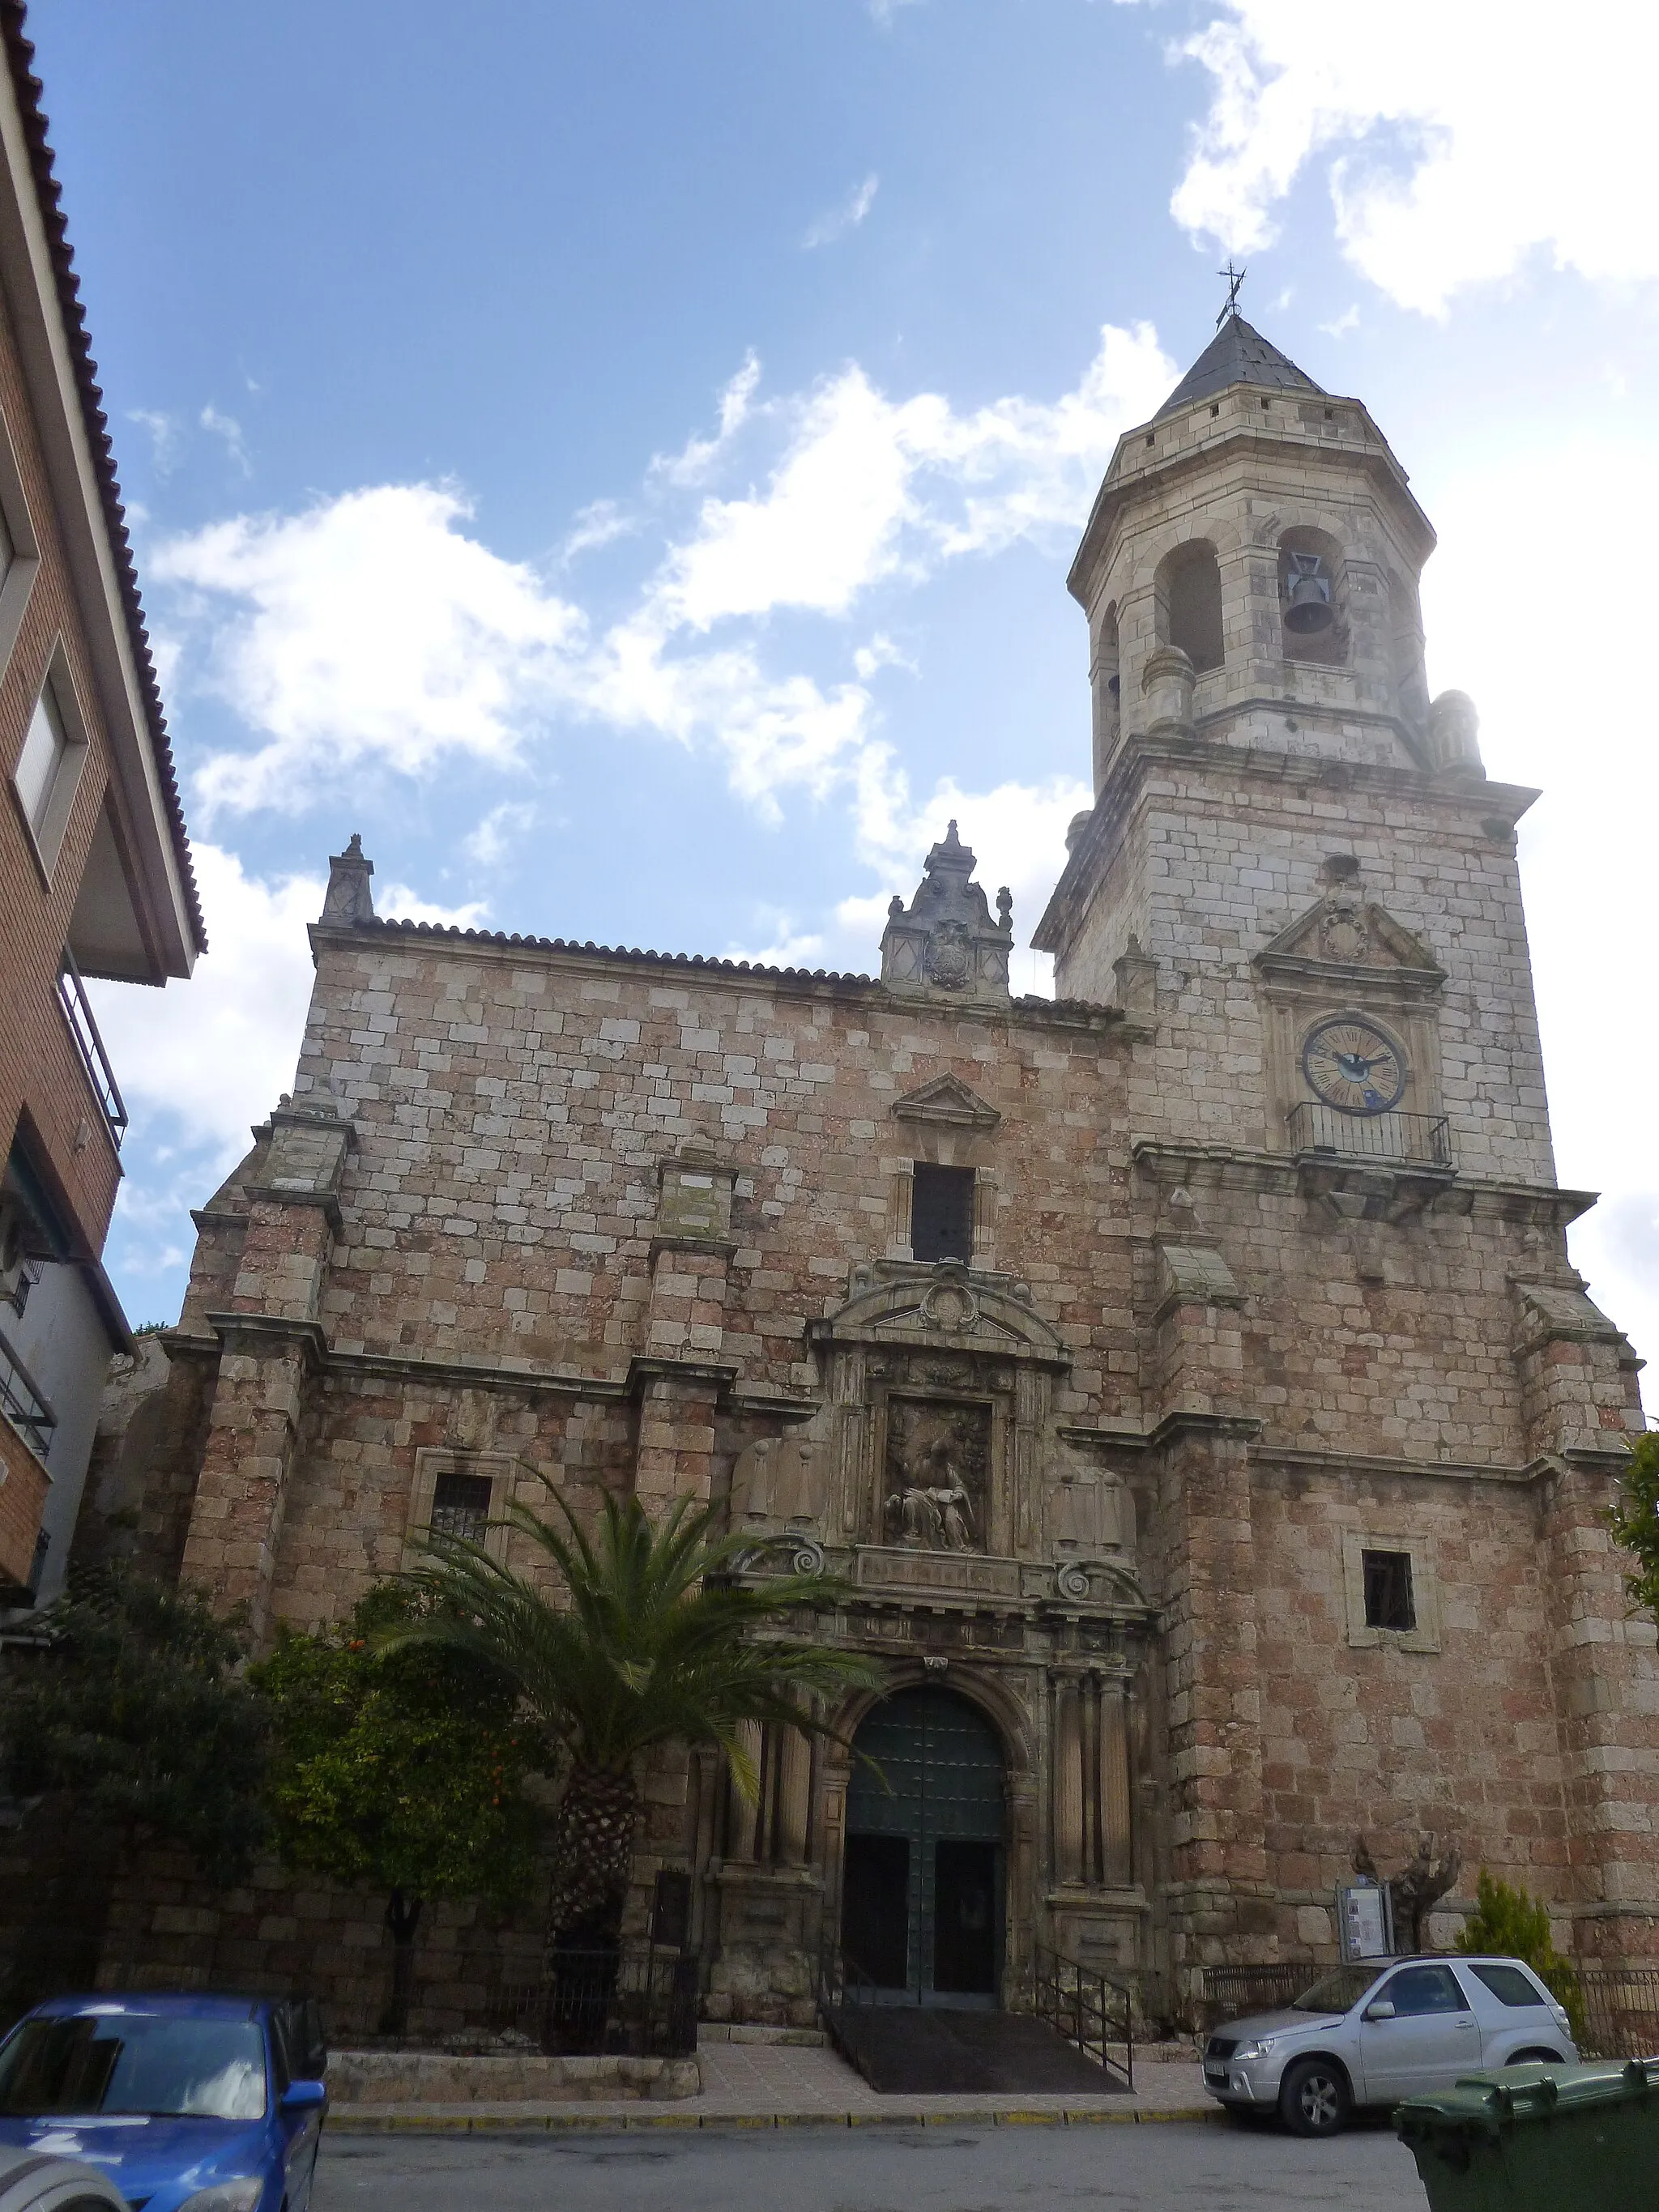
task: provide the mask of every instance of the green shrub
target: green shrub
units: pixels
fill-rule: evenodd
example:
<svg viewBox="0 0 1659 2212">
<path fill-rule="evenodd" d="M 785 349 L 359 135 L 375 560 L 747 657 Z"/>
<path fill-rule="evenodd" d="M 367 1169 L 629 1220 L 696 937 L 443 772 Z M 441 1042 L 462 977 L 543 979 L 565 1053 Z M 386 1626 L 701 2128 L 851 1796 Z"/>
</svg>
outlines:
<svg viewBox="0 0 1659 2212">
<path fill-rule="evenodd" d="M 1482 1869 L 1478 1876 L 1476 1908 L 1457 1938 L 1457 1950 L 1463 1954 L 1494 1954 L 1516 1958 L 1531 1966 L 1567 2013 L 1574 2042 L 1583 2045 L 1587 2032 L 1582 1991 L 1572 1967 L 1553 1948 L 1547 1909 L 1522 1888 L 1510 1887 Z"/>
</svg>

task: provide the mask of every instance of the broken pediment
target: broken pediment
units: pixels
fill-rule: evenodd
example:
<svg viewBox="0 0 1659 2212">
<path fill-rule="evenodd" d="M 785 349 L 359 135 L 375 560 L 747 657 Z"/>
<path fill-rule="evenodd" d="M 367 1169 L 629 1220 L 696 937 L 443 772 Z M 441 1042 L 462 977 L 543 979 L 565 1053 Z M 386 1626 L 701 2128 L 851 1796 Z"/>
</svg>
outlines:
<svg viewBox="0 0 1659 2212">
<path fill-rule="evenodd" d="M 1255 957 L 1255 967 L 1267 977 L 1321 974 L 1354 977 L 1357 972 L 1381 980 L 1413 984 L 1421 989 L 1437 989 L 1445 980 L 1444 972 L 1425 942 L 1393 918 L 1381 904 L 1365 898 L 1352 876 L 1333 881 L 1323 897 L 1278 934 Z"/>
<path fill-rule="evenodd" d="M 839 1345 L 890 1346 L 933 1352 L 969 1352 L 1066 1368 L 1071 1365 L 1071 1353 L 1060 1337 L 1032 1309 L 1029 1291 L 1009 1277 L 970 1269 L 962 1262 L 946 1261 L 932 1264 L 881 1261 L 854 1270 L 848 1300 L 833 1315 L 809 1324 L 809 1339 L 821 1347 Z"/>
<path fill-rule="evenodd" d="M 904 1121 L 987 1132 L 997 1127 L 1002 1115 L 955 1075 L 943 1075 L 930 1081 L 895 1101 L 890 1110 L 893 1117 Z"/>
</svg>

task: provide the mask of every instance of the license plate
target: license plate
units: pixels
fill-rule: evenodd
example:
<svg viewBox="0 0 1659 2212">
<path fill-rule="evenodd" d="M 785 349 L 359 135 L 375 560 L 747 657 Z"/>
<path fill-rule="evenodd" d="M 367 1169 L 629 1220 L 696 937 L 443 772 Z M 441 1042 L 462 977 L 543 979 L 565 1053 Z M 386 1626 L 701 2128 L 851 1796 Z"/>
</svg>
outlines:
<svg viewBox="0 0 1659 2212">
<path fill-rule="evenodd" d="M 1205 2077 L 1206 2081 L 1219 2087 L 1225 2087 L 1228 2081 L 1226 2070 L 1205 2068 Z"/>
</svg>

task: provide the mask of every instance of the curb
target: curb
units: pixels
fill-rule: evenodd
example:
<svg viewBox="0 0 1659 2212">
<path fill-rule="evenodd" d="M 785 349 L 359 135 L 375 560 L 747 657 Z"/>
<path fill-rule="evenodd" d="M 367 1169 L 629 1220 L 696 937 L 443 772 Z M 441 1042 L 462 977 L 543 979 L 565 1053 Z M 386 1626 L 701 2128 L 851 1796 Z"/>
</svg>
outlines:
<svg viewBox="0 0 1659 2212">
<path fill-rule="evenodd" d="M 894 2111 L 775 2112 L 701 2114 L 683 2112 L 515 2114 L 489 2115 L 348 2112 L 338 2108 L 330 2116 L 329 2133 L 357 2135 L 615 2132 L 646 2130 L 717 2130 L 726 2129 L 760 2130 L 820 2126 L 837 2128 L 980 2126 L 1096 2126 L 1226 2122 L 1225 2113 L 1210 2106 L 1160 2110 L 1032 2109 L 994 2106 L 962 2111 L 918 2108 Z"/>
</svg>

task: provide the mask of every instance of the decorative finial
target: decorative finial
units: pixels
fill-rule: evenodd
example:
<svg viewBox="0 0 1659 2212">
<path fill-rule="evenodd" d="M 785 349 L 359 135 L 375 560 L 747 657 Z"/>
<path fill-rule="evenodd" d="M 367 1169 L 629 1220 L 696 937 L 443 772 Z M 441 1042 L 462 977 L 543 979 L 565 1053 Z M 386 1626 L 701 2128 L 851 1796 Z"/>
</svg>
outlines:
<svg viewBox="0 0 1659 2212">
<path fill-rule="evenodd" d="M 905 910 L 904 902 L 901 895 L 896 894 L 890 899 L 888 911 L 890 918 L 896 919 L 903 916 Z"/>
<path fill-rule="evenodd" d="M 997 891 L 996 904 L 1000 926 L 1006 931 L 1012 931 L 1012 894 L 1009 887 L 1004 885 Z"/>
<path fill-rule="evenodd" d="M 1228 295 L 1226 303 L 1215 319 L 1218 331 L 1231 315 L 1236 314 L 1238 290 L 1248 272 L 1247 269 L 1235 270 L 1230 257 L 1224 270 L 1217 273 L 1228 280 Z"/>
</svg>

